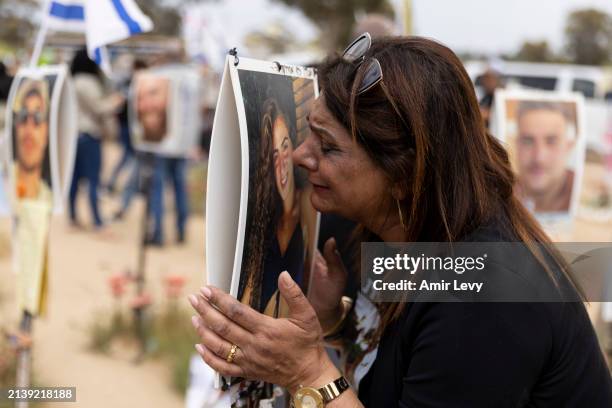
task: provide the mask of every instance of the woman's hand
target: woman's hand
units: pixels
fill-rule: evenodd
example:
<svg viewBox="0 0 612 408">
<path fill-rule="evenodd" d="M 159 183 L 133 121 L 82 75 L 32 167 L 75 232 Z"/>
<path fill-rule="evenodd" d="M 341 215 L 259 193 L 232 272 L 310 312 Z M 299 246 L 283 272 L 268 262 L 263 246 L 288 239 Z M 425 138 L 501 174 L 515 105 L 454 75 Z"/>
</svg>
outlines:
<svg viewBox="0 0 612 408">
<path fill-rule="evenodd" d="M 337 248 L 335 238 L 331 238 L 326 241 L 323 250 L 323 257 L 317 249 L 315 254 L 313 276 L 309 290 L 308 298 L 318 317 L 324 332 L 335 324 L 342 314 L 341 299 L 345 289 L 347 280 L 347 273 Z"/>
<path fill-rule="evenodd" d="M 203 287 L 199 296 L 191 295 L 188 299 L 200 316 L 193 316 L 193 323 L 202 342 L 195 347 L 207 364 L 220 373 L 227 376 L 262 380 L 288 388 L 293 393 L 299 385 L 310 386 L 322 386 L 336 379 L 340 375 L 329 359 L 323 345 L 321 327 L 314 310 L 300 289 L 287 272 L 283 272 L 279 278 L 279 292 L 289 306 L 289 317 L 276 319 L 259 313 L 215 287 Z M 233 344 L 237 346 L 233 360 L 228 362 Z"/>
</svg>

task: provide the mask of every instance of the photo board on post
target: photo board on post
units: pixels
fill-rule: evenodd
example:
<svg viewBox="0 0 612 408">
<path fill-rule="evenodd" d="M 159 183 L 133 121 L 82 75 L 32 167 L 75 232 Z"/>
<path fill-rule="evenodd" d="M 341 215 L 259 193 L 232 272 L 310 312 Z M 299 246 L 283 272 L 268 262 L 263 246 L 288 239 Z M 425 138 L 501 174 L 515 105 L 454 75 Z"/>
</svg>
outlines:
<svg viewBox="0 0 612 408">
<path fill-rule="evenodd" d="M 137 151 L 149 152 L 166 157 L 185 157 L 195 148 L 198 142 L 200 127 L 200 77 L 197 70 L 188 66 L 176 65 L 169 65 L 145 70 L 135 75 L 130 91 L 128 112 L 131 131 L 132 143 Z"/>
<path fill-rule="evenodd" d="M 316 74 L 313 69 L 242 58 L 235 64 L 235 57 L 227 56 L 213 127 L 208 169 L 206 213 L 206 259 L 207 283 L 218 287 L 262 313 L 275 317 L 287 316 L 287 308 L 277 289 L 279 274 L 286 269 L 304 291 L 308 290 L 318 233 L 319 215 L 310 202 L 312 187 L 308 182 L 303 170 L 293 163 L 292 153 L 309 135 L 307 116 L 313 101 L 318 95 Z"/>
<path fill-rule="evenodd" d="M 72 82 L 66 65 L 21 69 L 15 77 L 9 96 L 6 113 L 6 124 L 3 145 L 8 164 L 6 192 L 13 211 L 18 200 L 26 199 L 35 200 L 44 200 L 52 203 L 53 212 L 57 214 L 63 212 L 65 199 L 70 185 L 74 164 L 78 132 L 77 121 L 77 106 L 76 97 Z"/>
<path fill-rule="evenodd" d="M 495 91 L 495 134 L 506 147 L 516 178 L 515 193 L 525 206 L 532 211 L 541 222 L 552 223 L 570 220 L 575 217 L 579 202 L 586 144 L 584 112 L 584 97 L 578 93 L 564 93 L 533 90 L 514 89 Z"/>
</svg>

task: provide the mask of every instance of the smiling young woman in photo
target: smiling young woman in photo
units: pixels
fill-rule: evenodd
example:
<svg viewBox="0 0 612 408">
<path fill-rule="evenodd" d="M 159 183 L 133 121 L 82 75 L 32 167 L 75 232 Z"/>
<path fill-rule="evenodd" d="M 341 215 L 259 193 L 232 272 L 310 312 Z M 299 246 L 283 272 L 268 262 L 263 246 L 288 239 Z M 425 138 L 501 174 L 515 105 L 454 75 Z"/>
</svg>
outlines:
<svg viewBox="0 0 612 408">
<path fill-rule="evenodd" d="M 258 166 L 255 176 L 253 227 L 248 244 L 248 257 L 246 264 L 247 273 L 243 276 L 239 291 L 239 296 L 242 302 L 250 305 L 270 316 L 286 315 L 287 310 L 286 303 L 279 297 L 277 284 L 280 273 L 286 270 L 291 271 L 292 278 L 301 285 L 304 281 L 305 266 L 309 264 L 309 256 L 304 260 L 307 250 L 309 237 L 313 235 L 315 221 L 304 203 L 308 198 L 309 189 L 305 190 L 299 181 L 294 168 L 293 155 L 296 138 L 295 131 L 288 122 L 288 117 L 280 108 L 276 98 L 269 98 L 262 104 L 261 129 L 259 136 L 259 147 Z"/>
<path fill-rule="evenodd" d="M 426 303 L 402 302 L 374 304 L 359 293 L 351 309 L 342 297 L 348 277 L 331 238 L 316 261 L 308 299 L 287 273 L 280 274 L 277 287 L 289 306 L 289 318 L 275 319 L 261 314 L 214 287 L 205 287 L 189 300 L 199 314 L 192 319 L 202 343 L 195 346 L 207 364 L 224 375 L 263 380 L 288 388 L 296 407 L 591 407 L 612 407 L 611 378 L 582 302 L 532 303 Z M 308 117 L 312 133 L 293 153 L 294 163 L 306 169 L 314 189 L 310 200 L 318 211 L 338 214 L 359 223 L 364 231 L 362 241 L 407 242 L 498 242 L 549 243 L 549 239 L 514 194 L 515 179 L 505 150 L 484 128 L 473 86 L 459 59 L 450 49 L 434 41 L 417 37 L 389 38 L 373 41 L 365 34 L 350 45 L 342 55 L 329 58 L 318 71 L 322 92 Z M 534 251 L 526 256 L 540 273 L 552 270 L 550 281 L 579 295 L 570 278 L 554 256 L 538 257 Z M 342 348 L 342 368 L 335 367 L 325 350 L 325 338 Z M 488 273 L 512 281 L 514 264 L 494 266 Z"/>
</svg>

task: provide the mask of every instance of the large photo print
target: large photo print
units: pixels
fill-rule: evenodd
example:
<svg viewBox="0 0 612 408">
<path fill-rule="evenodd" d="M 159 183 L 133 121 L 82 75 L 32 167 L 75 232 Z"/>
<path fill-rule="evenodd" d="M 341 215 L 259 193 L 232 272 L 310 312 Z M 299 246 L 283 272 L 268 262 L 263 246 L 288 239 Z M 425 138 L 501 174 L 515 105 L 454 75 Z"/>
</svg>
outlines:
<svg viewBox="0 0 612 408">
<path fill-rule="evenodd" d="M 17 200 L 27 199 L 43 201 L 49 203 L 53 203 L 50 145 L 50 97 L 56 77 L 51 75 L 38 79 L 24 77 L 19 80 L 11 109 L 12 113 L 12 126 L 11 137 L 12 147 L 14 188 L 13 195 Z"/>
<path fill-rule="evenodd" d="M 574 214 L 578 202 L 580 182 L 583 168 L 585 139 L 583 132 L 582 99 L 579 95 L 557 95 L 553 93 L 530 91 L 512 91 L 501 93 L 498 105 L 502 112 L 498 134 L 504 141 L 517 177 L 515 192 L 525 205 L 537 215 L 550 216 L 566 216 Z"/>
<path fill-rule="evenodd" d="M 77 133 L 77 112 L 76 98 L 70 77 L 66 66 L 46 66 L 37 68 L 24 68 L 18 72 L 12 84 L 5 117 L 6 121 L 6 131 L 3 146 L 6 162 L 5 192 L 10 203 L 11 211 L 15 211 L 18 202 L 23 201 L 45 203 L 50 205 L 55 214 L 61 213 L 73 172 Z"/>
<path fill-rule="evenodd" d="M 298 78 L 270 73 L 238 69 L 238 74 L 245 110 L 248 133 L 249 157 L 249 190 L 245 236 L 238 295 L 241 301 L 268 315 L 276 317 L 287 315 L 287 307 L 278 292 L 278 278 L 281 272 L 287 270 L 306 292 L 315 243 L 317 214 L 310 202 L 311 189 L 302 170 L 293 164 L 292 153 L 308 135 L 307 113 L 315 96 L 315 85 L 312 79 Z"/>
</svg>

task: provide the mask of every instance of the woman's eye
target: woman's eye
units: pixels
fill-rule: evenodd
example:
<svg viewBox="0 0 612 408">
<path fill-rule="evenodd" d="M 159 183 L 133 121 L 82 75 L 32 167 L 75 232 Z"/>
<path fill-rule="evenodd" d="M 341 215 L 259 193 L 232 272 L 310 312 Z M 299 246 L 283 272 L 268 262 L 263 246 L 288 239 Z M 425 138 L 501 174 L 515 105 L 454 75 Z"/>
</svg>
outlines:
<svg viewBox="0 0 612 408">
<path fill-rule="evenodd" d="M 321 145 L 321 150 L 323 154 L 327 154 L 333 152 L 338 151 L 338 149 L 332 146 L 324 144 Z"/>
</svg>

